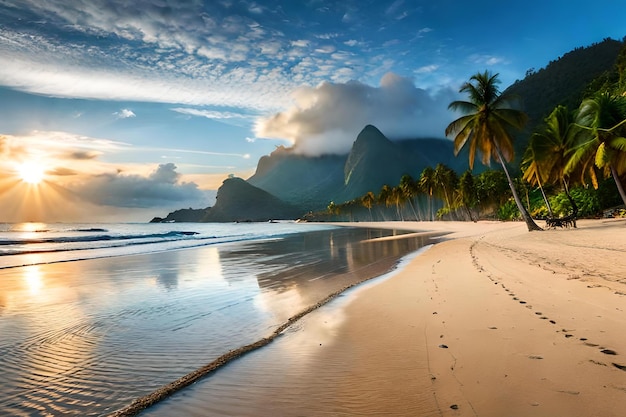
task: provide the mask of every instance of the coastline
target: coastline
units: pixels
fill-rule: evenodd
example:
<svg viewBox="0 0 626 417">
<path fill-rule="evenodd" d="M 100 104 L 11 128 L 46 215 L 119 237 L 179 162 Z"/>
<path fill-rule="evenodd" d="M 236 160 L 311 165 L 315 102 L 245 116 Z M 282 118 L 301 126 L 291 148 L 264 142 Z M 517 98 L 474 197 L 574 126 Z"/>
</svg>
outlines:
<svg viewBox="0 0 626 417">
<path fill-rule="evenodd" d="M 581 220 L 576 229 L 527 232 L 524 224 L 443 224 L 435 229 L 456 230 L 446 237 L 454 238 L 439 244 L 415 259 L 393 278 L 363 292 L 346 309 L 347 318 L 329 355 L 342 355 L 347 344 L 369 344 L 358 366 L 358 372 L 389 385 L 391 393 L 370 386 L 368 395 L 376 397 L 372 403 L 384 403 L 384 411 L 396 415 L 407 415 L 406 404 L 414 391 L 408 388 L 404 395 L 398 395 L 393 387 L 400 387 L 415 379 L 429 380 L 433 406 L 443 416 L 555 416 L 622 416 L 626 405 L 626 334 L 626 279 L 626 220 Z M 411 367 L 411 345 L 427 350 L 427 369 L 416 370 Z"/>
<path fill-rule="evenodd" d="M 235 398 L 223 408 L 244 415 L 340 415 L 501 416 L 622 416 L 626 405 L 626 284 L 626 219 L 578 221 L 578 228 L 527 233 L 524 223 L 481 222 L 477 223 L 374 223 L 379 227 L 447 232 L 441 242 L 413 259 L 390 278 L 357 290 L 347 304 L 335 309 L 331 304 L 314 312 L 297 327 L 272 344 L 237 361 L 216 378 L 236 385 L 244 381 L 255 381 L 242 393 L 231 393 Z M 206 396 L 213 382 L 209 380 L 185 395 L 183 402 L 170 401 L 147 415 L 170 415 L 180 404 L 188 415 L 205 415 L 213 399 Z M 347 224 L 351 226 L 369 227 L 370 223 Z"/>
</svg>

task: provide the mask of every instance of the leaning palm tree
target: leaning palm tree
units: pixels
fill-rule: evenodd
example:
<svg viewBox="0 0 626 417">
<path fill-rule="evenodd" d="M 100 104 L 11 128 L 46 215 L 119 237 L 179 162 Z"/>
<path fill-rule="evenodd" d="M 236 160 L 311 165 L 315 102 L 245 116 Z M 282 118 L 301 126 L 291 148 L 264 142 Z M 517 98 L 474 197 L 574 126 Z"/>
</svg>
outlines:
<svg viewBox="0 0 626 417">
<path fill-rule="evenodd" d="M 526 122 L 527 118 L 526 114 L 510 107 L 512 97 L 499 91 L 496 85 L 499 83 L 498 74 L 493 75 L 486 71 L 473 75 L 460 89 L 460 93 L 468 93 L 469 101 L 456 100 L 449 104 L 449 109 L 460 111 L 465 114 L 448 125 L 445 131 L 446 136 L 454 135 L 454 146 L 455 156 L 469 141 L 469 162 L 472 169 L 477 150 L 481 154 L 483 164 L 488 165 L 492 157 L 500 162 L 505 173 L 516 204 L 527 226 L 529 231 L 542 230 L 534 221 L 523 204 L 515 188 L 505 163 L 511 161 L 514 156 L 513 140 L 510 129 L 521 129 Z"/>
<path fill-rule="evenodd" d="M 566 173 L 577 169 L 584 172 L 593 172 L 593 165 L 604 171 L 604 175 L 613 177 L 622 200 L 626 205 L 626 193 L 619 177 L 626 174 L 626 97 L 605 92 L 583 101 L 580 106 L 576 122 L 581 127 L 589 134 L 577 136 L 579 139 L 574 147 L 571 157 L 566 167 Z M 593 181 L 596 187 L 597 181 Z"/>
<path fill-rule="evenodd" d="M 573 116 L 565 106 L 558 105 L 545 120 L 545 125 L 542 130 L 532 135 L 523 163 L 527 168 L 524 173 L 524 178 L 532 183 L 536 183 L 547 182 L 561 185 L 572 207 L 573 215 L 577 216 L 578 208 L 570 192 L 570 185 L 571 175 L 565 171 L 574 143 L 581 129 L 575 124 Z M 532 174 L 536 169 L 536 175 L 533 182 Z"/>
<path fill-rule="evenodd" d="M 538 186 L 540 190 L 547 208 L 550 217 L 554 217 L 553 211 L 542 184 L 544 175 L 541 169 L 540 163 L 537 158 L 537 153 L 532 144 L 529 144 L 522 161 L 521 166 L 523 174 L 523 179 L 534 186 Z"/>
</svg>

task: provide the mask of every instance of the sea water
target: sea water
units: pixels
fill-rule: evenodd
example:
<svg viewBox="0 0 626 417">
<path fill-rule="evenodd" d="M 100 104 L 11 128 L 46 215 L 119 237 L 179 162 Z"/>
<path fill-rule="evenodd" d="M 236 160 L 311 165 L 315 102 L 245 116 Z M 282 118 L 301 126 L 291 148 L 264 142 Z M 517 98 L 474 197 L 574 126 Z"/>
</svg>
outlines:
<svg viewBox="0 0 626 417">
<path fill-rule="evenodd" d="M 283 222 L 277 223 L 203 224 L 189 223 L 153 224 L 5 224 L 0 226 L 0 404 L 0 415 L 105 415 L 212 361 L 230 350 L 252 343 L 266 336 L 294 315 L 336 291 L 391 270 L 402 257 L 427 243 L 423 238 L 384 240 L 376 239 L 401 232 L 381 229 L 339 228 L 332 226 Z"/>
</svg>

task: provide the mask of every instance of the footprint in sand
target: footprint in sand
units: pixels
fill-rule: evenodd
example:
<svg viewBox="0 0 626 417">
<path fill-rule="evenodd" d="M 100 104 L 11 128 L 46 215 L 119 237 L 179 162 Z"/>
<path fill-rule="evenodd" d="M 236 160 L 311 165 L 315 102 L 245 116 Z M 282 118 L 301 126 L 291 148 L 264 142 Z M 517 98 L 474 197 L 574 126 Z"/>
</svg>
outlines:
<svg viewBox="0 0 626 417">
<path fill-rule="evenodd" d="M 626 371 L 626 366 L 615 363 L 612 363 L 612 365 L 618 369 L 623 370 L 621 371 Z"/>
<path fill-rule="evenodd" d="M 602 352 L 601 353 L 609 355 L 617 355 L 617 351 L 616 353 L 614 350 L 608 349 L 604 349 L 600 351 Z"/>
</svg>

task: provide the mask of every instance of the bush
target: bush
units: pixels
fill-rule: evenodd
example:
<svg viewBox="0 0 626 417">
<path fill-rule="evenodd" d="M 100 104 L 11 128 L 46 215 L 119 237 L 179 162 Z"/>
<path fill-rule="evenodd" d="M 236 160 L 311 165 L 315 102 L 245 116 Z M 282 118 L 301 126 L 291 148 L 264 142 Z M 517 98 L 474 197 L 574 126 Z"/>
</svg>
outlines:
<svg viewBox="0 0 626 417">
<path fill-rule="evenodd" d="M 521 218 L 519 210 L 514 200 L 509 200 L 498 208 L 497 213 L 498 219 L 505 221 L 510 220 L 517 220 Z"/>
</svg>

